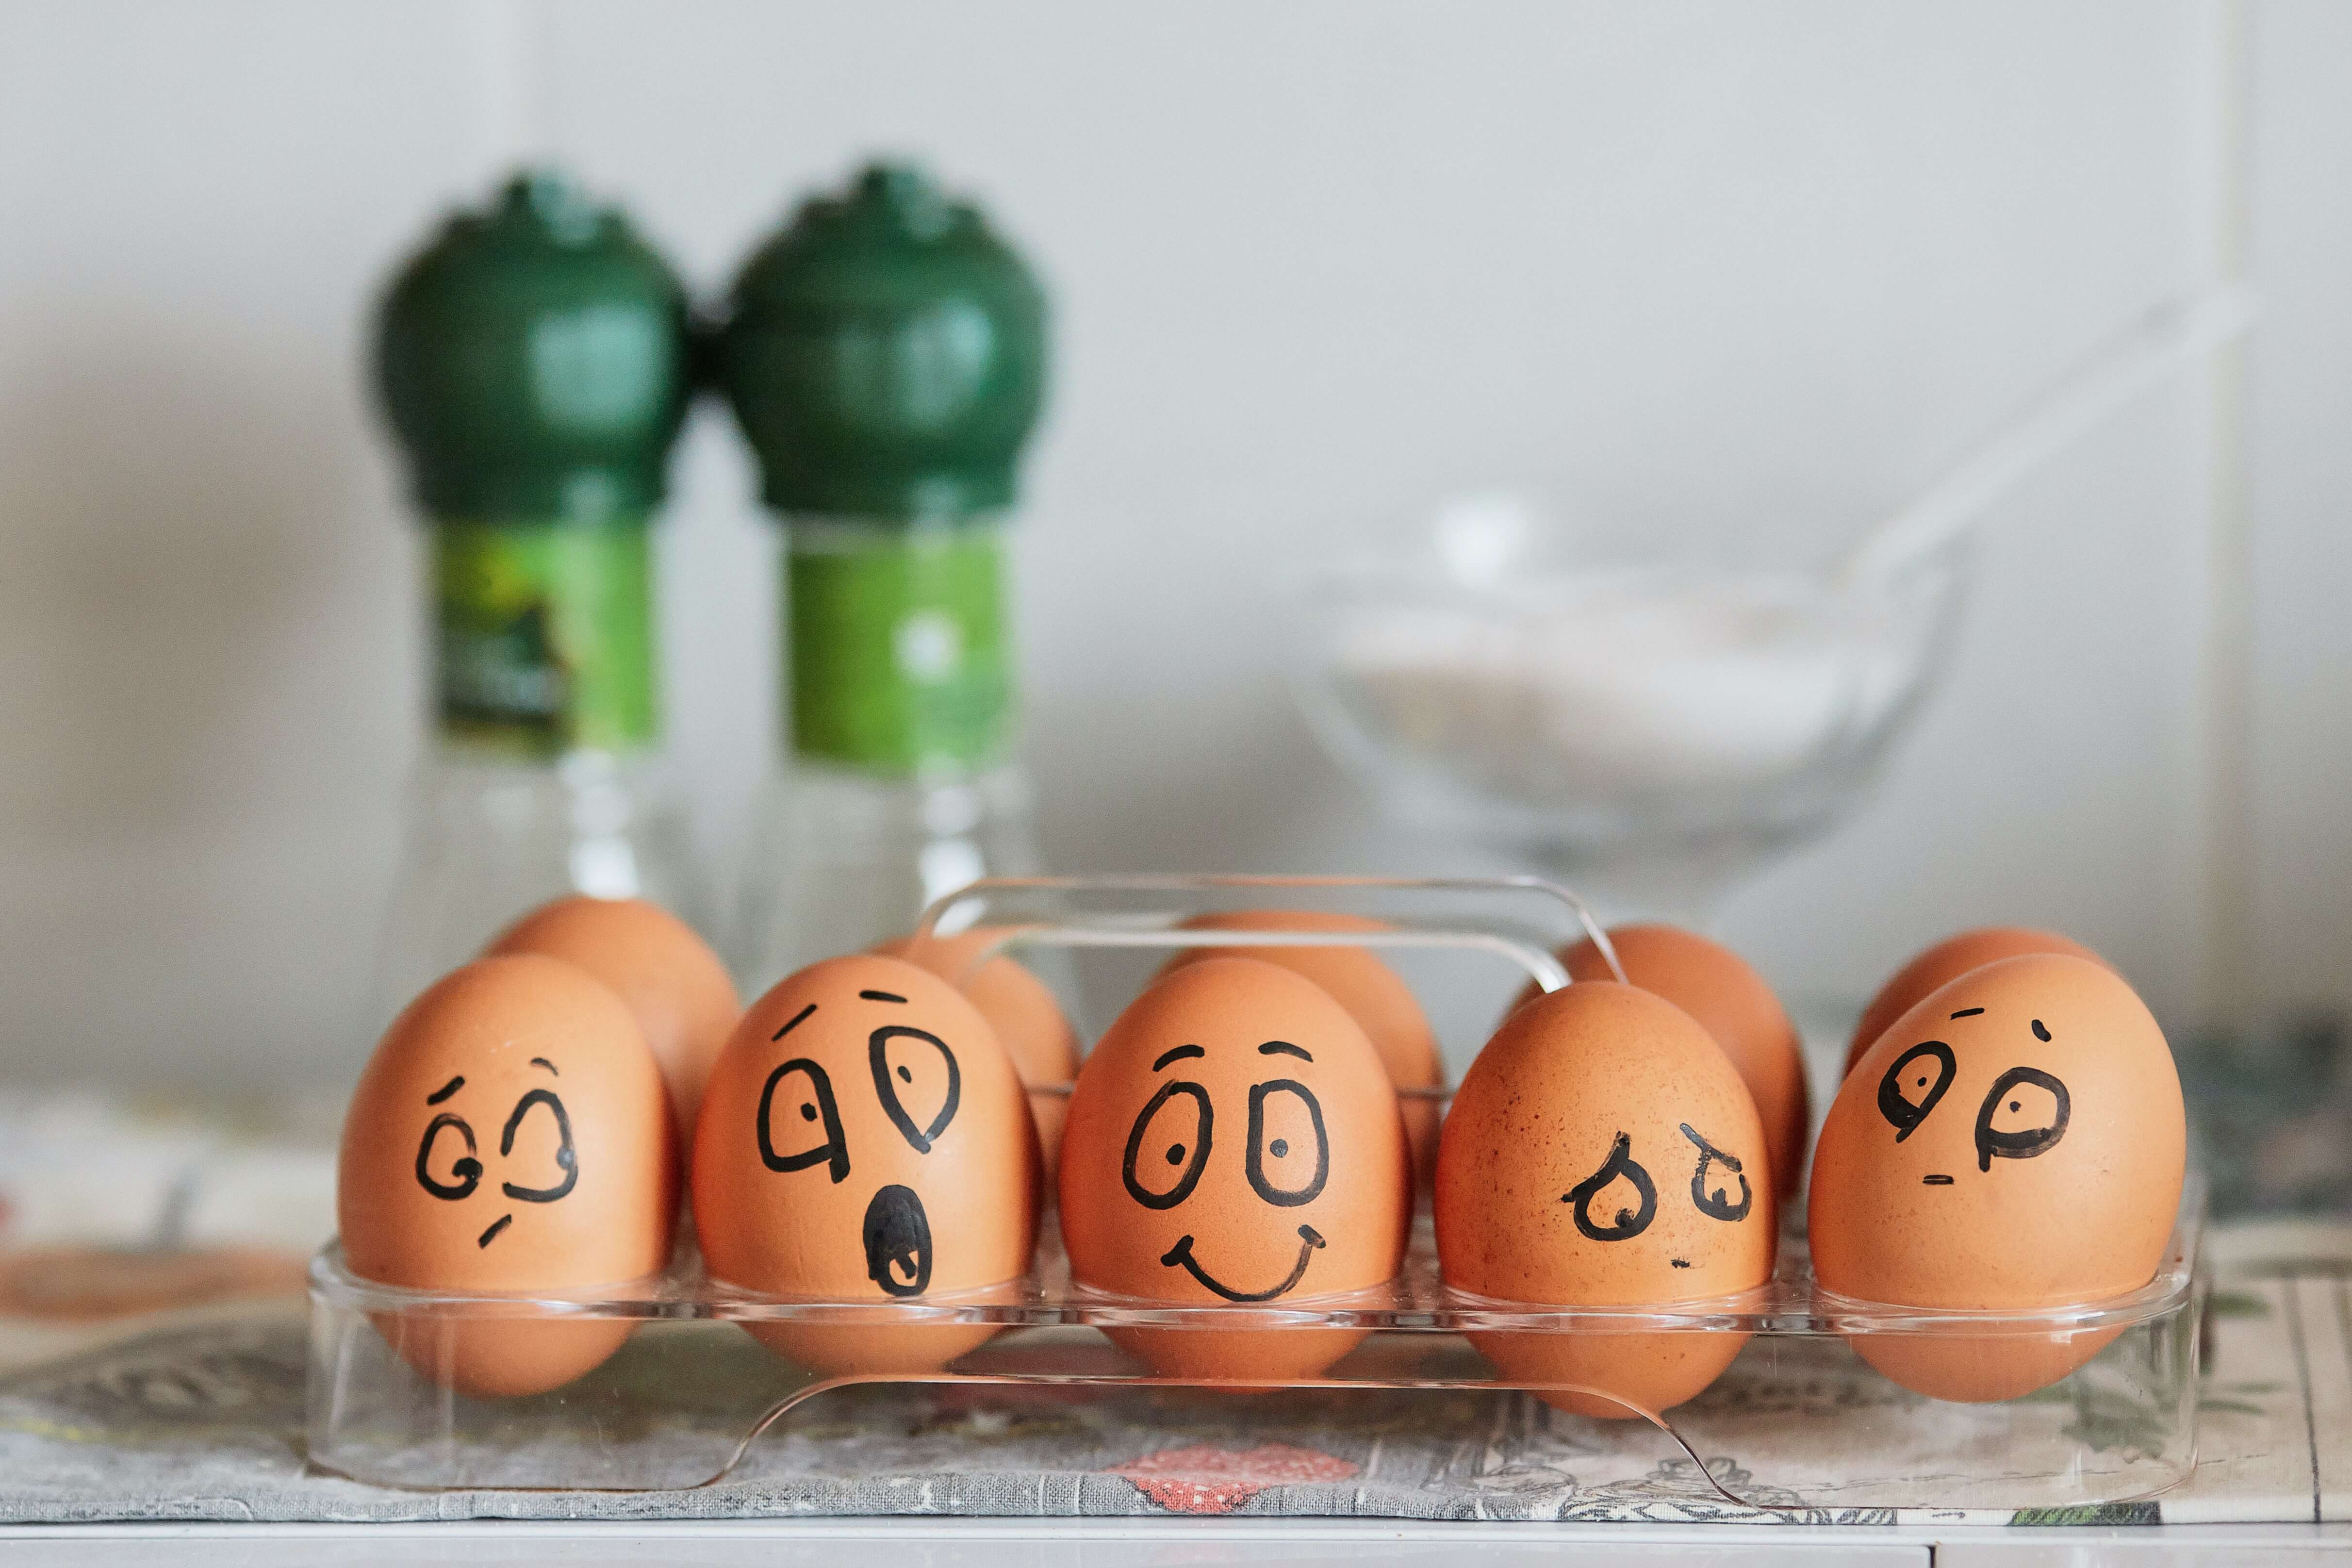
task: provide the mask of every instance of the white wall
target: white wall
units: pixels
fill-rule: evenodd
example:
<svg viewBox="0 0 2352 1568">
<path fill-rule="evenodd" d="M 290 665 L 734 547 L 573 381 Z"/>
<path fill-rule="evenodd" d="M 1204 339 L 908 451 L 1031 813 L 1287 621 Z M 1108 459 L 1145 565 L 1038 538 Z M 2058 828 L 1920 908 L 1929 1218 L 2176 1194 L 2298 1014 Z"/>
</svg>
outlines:
<svg viewBox="0 0 2352 1568">
<path fill-rule="evenodd" d="M 393 856 L 396 793 L 421 736 L 415 544 L 359 380 L 362 321 L 383 268 L 516 152 L 546 147 L 629 206 L 698 285 L 713 288 L 796 196 L 872 149 L 913 150 L 978 195 L 1048 272 L 1059 312 L 1053 410 L 1031 466 L 1021 585 L 1032 734 L 1048 853 L 1066 868 L 1443 868 L 1481 861 L 1386 829 L 1310 746 L 1275 677 L 1276 575 L 1471 483 L 1521 481 L 1585 508 L 1815 555 L 1905 494 L 2025 392 L 2137 309 L 2203 276 L 2230 234 L 2231 39 L 2249 39 L 2253 266 L 2277 300 L 2252 371 L 2251 518 L 2216 501 L 2216 388 L 2195 381 L 2144 401 L 2016 499 L 1988 535 L 1958 670 L 1871 806 L 1741 896 L 1725 929 L 1792 993 L 1859 994 L 1917 942 L 1979 918 L 2054 922 L 2112 953 L 2174 1019 L 2257 1001 L 2345 1000 L 2352 879 L 2336 800 L 2349 752 L 2341 532 L 2352 284 L 2346 204 L 2352 26 L 2327 5 L 1195 5 L 426 4 L 356 7 L 222 0 L 209 5 L 0 5 L 0 1076 L 229 1079 L 349 1072 L 348 1019 Z M 733 839 L 772 738 L 769 546 L 730 429 L 707 415 L 689 432 L 664 552 L 672 728 L 715 854 Z"/>
</svg>

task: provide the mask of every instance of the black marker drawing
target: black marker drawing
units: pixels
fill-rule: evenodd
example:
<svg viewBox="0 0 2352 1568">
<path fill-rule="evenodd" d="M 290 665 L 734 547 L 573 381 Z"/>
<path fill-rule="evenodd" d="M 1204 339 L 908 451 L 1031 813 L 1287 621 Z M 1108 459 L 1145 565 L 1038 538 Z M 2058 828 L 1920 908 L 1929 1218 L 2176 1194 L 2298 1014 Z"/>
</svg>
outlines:
<svg viewBox="0 0 2352 1568">
<path fill-rule="evenodd" d="M 571 1194 L 577 1183 L 578 1170 L 572 1133 L 566 1110 L 559 1098 L 551 1090 L 541 1089 L 529 1091 L 519 1100 L 505 1125 L 500 1142 L 500 1156 L 510 1156 L 518 1129 L 531 1107 L 544 1103 L 555 1117 L 561 1139 L 554 1163 L 564 1173 L 562 1182 L 551 1188 L 528 1188 L 508 1182 L 500 1184 L 503 1194 L 520 1202 L 553 1203 Z"/>
<path fill-rule="evenodd" d="M 1674 1268 L 1686 1269 L 1691 1267 L 1689 1260 L 1679 1258 L 1670 1258 L 1670 1265 Z"/>
<path fill-rule="evenodd" d="M 477 1156 L 476 1140 L 468 1123 L 456 1115 L 445 1112 L 436 1116 L 427 1125 L 414 1165 L 417 1181 L 432 1196 L 447 1201 L 458 1201 L 469 1196 L 478 1187 L 484 1169 Z M 436 1139 L 444 1130 L 453 1128 L 462 1136 L 467 1152 L 454 1163 L 451 1174 L 460 1179 L 450 1184 L 435 1180 L 428 1167 Z M 452 1089 L 462 1081 L 454 1079 Z"/>
<path fill-rule="evenodd" d="M 1325 1238 L 1310 1226 L 1301 1225 L 1297 1229 L 1302 1244 L 1294 1268 L 1281 1282 L 1269 1289 L 1259 1291 L 1239 1291 L 1222 1283 L 1203 1270 L 1192 1255 L 1194 1237 L 1187 1233 L 1160 1259 L 1164 1267 L 1182 1267 L 1194 1279 L 1218 1296 L 1238 1303 L 1264 1303 L 1285 1295 L 1297 1285 L 1307 1269 L 1313 1251 L 1326 1247 Z"/>
<path fill-rule="evenodd" d="M 904 1005 L 907 1001 L 906 997 L 878 990 L 863 990 L 858 994 L 861 999 L 885 1002 Z"/>
<path fill-rule="evenodd" d="M 805 1005 L 790 1020 L 772 1036 L 772 1042 L 780 1040 L 816 1011 L 817 1004 L 812 1003 Z"/>
<path fill-rule="evenodd" d="M 2049 1043 L 2053 1037 L 2042 1021 L 2037 1018 L 2031 1021 L 2032 1031 L 2038 1038 L 2044 1043 Z"/>
<path fill-rule="evenodd" d="M 2057 1144 L 2064 1134 L 2071 1113 L 2071 1096 L 2065 1085 L 2055 1076 L 2037 1068 L 2021 1066 L 2011 1068 L 1996 1079 L 1979 1111 L 1974 1129 L 1980 1172 L 1989 1170 L 1993 1158 L 2025 1159 L 2040 1155 Z M 1996 1131 L 1992 1121 L 2013 1089 L 2028 1083 L 2048 1091 L 2055 1103 L 2047 1123 L 2021 1131 Z M 2013 1111 L 2022 1110 L 2021 1101 L 2010 1100 L 2007 1107 Z"/>
<path fill-rule="evenodd" d="M 1946 1186 L 1953 1185 L 1956 1178 L 1947 1173 L 1929 1173 L 1922 1176 L 1922 1184 Z"/>
<path fill-rule="evenodd" d="M 960 1102 L 961 1068 L 951 1049 L 936 1036 L 912 1026 L 890 1026 L 874 1030 L 869 1038 L 869 1063 L 874 1084 L 886 1113 L 908 1144 L 919 1153 L 927 1153 L 955 1115 Z M 888 1053 L 892 1042 L 901 1040 L 917 1040 L 935 1050 L 944 1061 L 947 1074 L 946 1086 L 940 1108 L 928 1123 L 919 1128 L 902 1100 L 898 1081 L 894 1082 Z M 897 1079 L 910 1085 L 914 1079 L 911 1069 L 900 1063 Z"/>
<path fill-rule="evenodd" d="M 1681 1123 L 1680 1131 L 1699 1150 L 1699 1158 L 1691 1181 L 1691 1194 L 1694 1204 L 1703 1215 L 1727 1222 L 1737 1222 L 1745 1218 L 1752 1207 L 1752 1192 L 1738 1158 L 1717 1149 L 1687 1123 Z M 1706 1188 L 1706 1180 L 1710 1163 L 1718 1163 L 1738 1178 L 1741 1195 L 1736 1205 L 1727 1201 L 1727 1188 L 1717 1187 L 1710 1196 Z"/>
<path fill-rule="evenodd" d="M 1981 1016 L 1986 1010 L 1983 1006 L 1958 1010 L 1949 1015 L 1950 1019 L 1956 1020 L 1965 1017 Z"/>
<path fill-rule="evenodd" d="M 455 1076 L 446 1084 L 427 1097 L 425 1102 L 428 1107 L 436 1106 L 447 1100 L 462 1088 L 466 1080 L 462 1076 Z"/>
<path fill-rule="evenodd" d="M 1268 1203 L 1280 1206 L 1297 1206 L 1310 1202 L 1323 1191 L 1328 1173 L 1329 1152 L 1325 1126 L 1318 1100 L 1303 1083 L 1284 1078 L 1259 1084 L 1250 1089 L 1248 1115 L 1246 1175 L 1254 1190 Z M 1315 1163 L 1311 1178 L 1296 1188 L 1286 1188 L 1268 1179 L 1264 1156 L 1270 1152 L 1277 1160 L 1287 1156 L 1287 1141 L 1277 1138 L 1269 1152 L 1265 1142 L 1265 1106 L 1269 1095 L 1288 1094 L 1303 1103 L 1310 1119 L 1315 1142 Z"/>
<path fill-rule="evenodd" d="M 756 1113 L 756 1131 L 759 1151 L 765 1168 L 777 1173 L 792 1173 L 825 1161 L 828 1164 L 830 1180 L 836 1184 L 850 1173 L 850 1161 L 835 1096 L 824 1068 L 810 1058 L 793 1058 L 774 1068 L 763 1086 Z M 781 1154 L 773 1137 L 772 1110 L 780 1082 L 795 1072 L 804 1075 L 807 1081 L 802 1092 L 800 1121 L 822 1121 L 824 1142 Z"/>
<path fill-rule="evenodd" d="M 1572 1216 L 1579 1231 L 1591 1239 L 1608 1243 L 1640 1236 L 1654 1219 L 1656 1205 L 1655 1188 L 1647 1172 L 1630 1157 L 1630 1136 L 1621 1131 L 1616 1134 L 1609 1155 L 1600 1168 L 1564 1195 L 1562 1201 L 1573 1204 Z M 1628 1182 L 1640 1196 L 1639 1211 L 1619 1207 L 1612 1223 L 1596 1226 L 1591 1216 L 1590 1205 L 1603 1188 L 1621 1178 Z"/>
<path fill-rule="evenodd" d="M 933 1248 L 926 1213 L 919 1195 L 902 1184 L 882 1186 L 869 1202 L 862 1223 L 862 1239 L 868 1276 L 887 1294 L 897 1297 L 912 1297 L 926 1291 L 931 1275 Z"/>
<path fill-rule="evenodd" d="M 1896 1058 L 1881 1079 L 1877 1096 L 1879 1112 L 1897 1130 L 1895 1141 L 1901 1143 L 1926 1119 L 1950 1086 L 1955 1071 L 1955 1057 L 1948 1044 L 1932 1040 L 1913 1046 Z M 1924 1058 L 1932 1058 L 1936 1065 L 1932 1075 L 1914 1067 Z M 1909 1091 L 1916 1089 L 1923 1091 L 1921 1098 L 1914 1101 Z"/>
<path fill-rule="evenodd" d="M 509 1214 L 502 1216 L 484 1230 L 478 1238 L 478 1248 L 485 1248 L 512 1223 L 513 1215 Z"/>
<path fill-rule="evenodd" d="M 560 1077 L 560 1072 L 551 1061 L 542 1057 L 534 1057 L 529 1059 L 529 1065 L 539 1067 L 548 1071 L 551 1075 Z"/>
<path fill-rule="evenodd" d="M 1289 1042 L 1276 1040 L 1265 1042 L 1257 1047 L 1259 1054 L 1267 1055 L 1280 1054 L 1292 1056 L 1311 1063 L 1314 1059 L 1306 1049 Z"/>
<path fill-rule="evenodd" d="M 1173 1047 L 1163 1053 L 1153 1062 L 1152 1070 L 1156 1072 L 1161 1070 L 1173 1061 L 1187 1058 L 1205 1058 L 1205 1049 L 1195 1044 L 1186 1044 Z"/>
<path fill-rule="evenodd" d="M 1199 1084 L 1177 1079 L 1162 1085 L 1139 1113 L 1127 1140 L 1122 1168 L 1122 1181 L 1129 1195 L 1146 1207 L 1160 1211 L 1176 1205 L 1191 1194 L 1202 1176 L 1212 1144 L 1213 1116 L 1207 1090 Z M 1188 1160 L 1176 1184 L 1164 1193 L 1156 1193 L 1142 1183 L 1139 1163 L 1159 1111 L 1180 1094 L 1192 1101 L 1192 1121 L 1186 1125 L 1181 1111 L 1152 1142 L 1159 1146 L 1164 1138 L 1165 1163 L 1172 1165 Z"/>
</svg>

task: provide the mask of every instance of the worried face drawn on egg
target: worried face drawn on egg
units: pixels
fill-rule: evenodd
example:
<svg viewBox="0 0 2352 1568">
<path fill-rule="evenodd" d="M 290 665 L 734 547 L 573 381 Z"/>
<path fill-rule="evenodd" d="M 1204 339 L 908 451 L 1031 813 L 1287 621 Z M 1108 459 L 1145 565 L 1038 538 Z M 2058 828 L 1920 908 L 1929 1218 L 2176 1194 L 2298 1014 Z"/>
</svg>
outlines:
<svg viewBox="0 0 2352 1568">
<path fill-rule="evenodd" d="M 524 1174 L 526 1182 L 501 1179 L 496 1191 L 508 1201 L 506 1209 L 479 1233 L 476 1246 L 486 1249 L 513 1225 L 520 1205 L 551 1205 L 570 1196 L 579 1183 L 578 1157 L 570 1116 L 554 1088 L 532 1088 L 521 1095 L 505 1117 L 497 1146 L 503 1178 Z M 485 1178 L 485 1168 L 467 1105 L 452 1102 L 467 1086 L 464 1075 L 456 1075 L 425 1099 L 426 1108 L 446 1106 L 426 1122 L 413 1167 L 416 1182 L 435 1199 L 457 1204 L 474 1198 Z M 560 1070 L 544 1056 L 532 1056 L 527 1066 L 559 1079 Z M 531 1112 L 543 1111 L 534 1123 Z"/>
<path fill-rule="evenodd" d="M 2161 1032 L 2130 986 L 2102 963 L 2069 955 L 2035 953 L 2002 959 L 1944 984 L 1893 1023 L 1851 1071 L 1823 1127 L 1811 1198 L 1809 1231 L 1818 1277 L 1826 1288 L 1848 1297 L 1932 1308 L 2036 1308 L 2091 1302 L 2146 1285 L 2160 1260 L 2180 1198 L 2186 1133 L 2177 1074 Z M 2090 1333 L 1982 1342 L 1948 1336 L 1933 1344 L 1856 1340 L 1864 1357 L 1914 1391 L 1963 1401 L 2013 1397 L 2064 1375 L 2114 1336 Z"/>
<path fill-rule="evenodd" d="M 1330 1177 L 1331 1150 L 1320 1101 L 1307 1083 L 1286 1074 L 1249 1085 L 1242 1174 L 1258 1200 L 1276 1210 L 1301 1208 L 1322 1195 Z M 1214 1146 L 1215 1106 L 1208 1088 L 1189 1079 L 1172 1078 L 1161 1085 L 1138 1115 L 1125 1144 L 1120 1178 L 1129 1195 L 1148 1209 L 1162 1212 L 1177 1209 L 1194 1194 Z M 1163 1267 L 1180 1268 L 1214 1294 L 1232 1302 L 1265 1302 L 1287 1295 L 1304 1280 L 1316 1252 L 1328 1244 L 1314 1226 L 1302 1220 L 1296 1228 L 1299 1245 L 1295 1263 L 1279 1281 L 1256 1289 L 1224 1281 L 1205 1268 L 1195 1252 L 1198 1238 L 1191 1230 L 1179 1237 L 1159 1260 Z M 1314 1064 L 1312 1053 L 1288 1041 L 1268 1040 L 1255 1047 L 1258 1056 Z M 1173 1047 L 1155 1059 L 1153 1072 L 1161 1072 L 1188 1058 L 1206 1060 L 1208 1052 L 1196 1043 Z"/>
<path fill-rule="evenodd" d="M 1993 1079 L 1978 1107 L 1969 1135 L 1979 1173 L 1990 1172 L 1994 1159 L 2025 1160 L 2045 1154 L 2063 1139 L 2072 1113 L 2073 1095 L 2060 1077 L 2037 1066 L 2022 1064 L 2009 1067 Z M 1958 1067 L 1951 1045 L 1932 1038 L 1904 1048 L 1882 1075 L 1877 1089 L 1878 1113 L 1894 1130 L 1895 1142 L 1905 1142 L 1928 1120 L 1951 1087 Z M 1920 1175 L 1922 1185 L 1951 1186 L 1956 1179 L 1950 1172 L 1932 1171 Z M 2032 1037 L 2045 1046 L 2053 1042 L 2049 1029 L 2038 1016 L 2029 1021 Z M 1948 1021 L 1982 1016 L 1988 1010 L 1981 1006 L 1955 1010 Z"/>
</svg>

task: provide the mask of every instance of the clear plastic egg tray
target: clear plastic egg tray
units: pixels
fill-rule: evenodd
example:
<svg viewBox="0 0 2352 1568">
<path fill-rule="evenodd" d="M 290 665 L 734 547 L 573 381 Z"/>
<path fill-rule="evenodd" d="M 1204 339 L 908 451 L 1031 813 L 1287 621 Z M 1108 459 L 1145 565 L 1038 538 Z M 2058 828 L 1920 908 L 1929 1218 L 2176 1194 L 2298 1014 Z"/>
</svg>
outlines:
<svg viewBox="0 0 2352 1568">
<path fill-rule="evenodd" d="M 1402 1272 L 1382 1287 L 1349 1295 L 1179 1307 L 1105 1294 L 1073 1283 L 1051 1212 L 1027 1276 L 985 1290 L 893 1300 L 828 1300 L 751 1294 L 705 1277 L 688 1236 L 663 1276 L 584 1292 L 444 1295 L 381 1286 L 352 1276 L 331 1244 L 312 1266 L 308 1455 L 316 1468 L 378 1484 L 421 1489 L 681 1489 L 752 1475 L 790 1434 L 836 1430 L 872 1384 L 919 1384 L 969 1411 L 999 1403 L 1010 1417 L 1044 1401 L 1198 1401 L 1202 1392 L 1432 1390 L 1432 1420 L 1464 1391 L 1499 1400 L 1579 1394 L 1622 1409 L 1620 1420 L 1549 1413 L 1585 1448 L 1683 1459 L 1731 1505 L 1769 1510 L 2056 1509 L 2137 1500 L 2179 1483 L 2195 1465 L 2199 1341 L 2209 1278 L 2200 1255 L 2202 1190 L 2192 1173 L 2159 1272 L 2140 1290 L 2031 1312 L 1929 1310 L 1837 1297 L 1814 1284 L 1801 1236 L 1802 1194 L 1785 1205 L 1776 1274 L 1764 1286 L 1729 1297 L 1642 1308 L 1542 1307 L 1470 1297 L 1442 1282 L 1424 1192 Z M 1004 944 L 1059 993 L 1083 1039 L 1091 1039 L 1174 949 L 1324 945 L 1371 947 L 1402 973 L 1437 1018 L 1474 1019 L 1448 1056 L 1465 1063 L 1519 986 L 1567 983 L 1553 952 L 1593 928 L 1572 895 L 1535 880 L 1135 878 L 1004 880 L 978 884 L 926 912 L 927 928 L 1007 927 Z M 1726 1373 L 1696 1398 L 1664 1411 L 1642 1409 L 1600 1388 L 1512 1380 L 1479 1353 L 1469 1336 L 1495 1332 L 1617 1337 L 1634 1354 L 1662 1335 L 1749 1335 Z M 639 1325 L 612 1359 L 571 1384 L 530 1398 L 472 1400 L 415 1369 L 477 1325 L 620 1320 Z M 1368 1332 L 1321 1375 L 1297 1380 L 1177 1380 L 1158 1375 L 1102 1332 L 1120 1328 Z M 935 1372 L 839 1375 L 802 1369 L 754 1342 L 744 1324 L 996 1328 L 986 1342 Z M 1899 1340 L 1997 1364 L 2071 1342 L 2105 1347 L 2055 1384 L 1998 1404 L 1951 1404 L 1910 1392 L 1876 1373 L 1853 1345 Z M 1388 929 L 1368 932 L 1177 930 L 1189 916 L 1243 909 L 1319 910 L 1377 917 Z M 1251 1401 L 1271 1433 L 1301 1415 L 1304 1401 Z"/>
</svg>

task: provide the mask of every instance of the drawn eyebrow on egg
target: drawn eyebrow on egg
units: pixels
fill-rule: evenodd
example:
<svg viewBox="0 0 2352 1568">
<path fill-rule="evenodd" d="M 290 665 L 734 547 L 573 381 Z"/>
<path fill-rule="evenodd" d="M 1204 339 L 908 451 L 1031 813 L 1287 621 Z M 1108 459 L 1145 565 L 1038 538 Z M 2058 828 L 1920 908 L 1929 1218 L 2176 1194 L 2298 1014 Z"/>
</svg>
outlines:
<svg viewBox="0 0 2352 1568">
<path fill-rule="evenodd" d="M 2048 1044 L 2052 1039 L 2051 1035 L 2041 1020 L 2034 1018 L 2032 1022 L 2032 1031 L 2039 1040 Z"/>
<path fill-rule="evenodd" d="M 535 1057 L 529 1059 L 530 1065 L 543 1068 L 552 1075 L 560 1077 L 560 1073 L 553 1064 L 546 1058 L 540 1057 Z"/>
<path fill-rule="evenodd" d="M 1287 1042 L 1276 1040 L 1265 1042 L 1257 1047 L 1259 1053 L 1267 1055 L 1285 1054 L 1310 1062 L 1314 1059 L 1307 1051 L 1297 1046 Z"/>
<path fill-rule="evenodd" d="M 446 1084 L 427 1097 L 425 1102 L 428 1106 L 436 1106 L 447 1100 L 464 1086 L 465 1080 L 461 1075 L 454 1077 Z"/>
<path fill-rule="evenodd" d="M 1156 1072 L 1164 1068 L 1172 1061 L 1188 1058 L 1205 1058 L 1205 1049 L 1195 1044 L 1188 1044 L 1176 1047 L 1162 1054 L 1153 1062 L 1152 1070 Z"/>
<path fill-rule="evenodd" d="M 1951 1019 L 1956 1020 L 1960 1018 L 1978 1016 L 1982 1014 L 1987 1010 L 1981 1006 L 1959 1010 L 1953 1013 L 1949 1016 Z"/>
<path fill-rule="evenodd" d="M 817 1009 L 817 1004 L 812 1003 L 806 1005 L 772 1037 L 772 1041 L 780 1040 L 803 1022 Z"/>
<path fill-rule="evenodd" d="M 907 997 L 883 991 L 870 989 L 862 991 L 858 994 L 861 999 L 905 1005 L 907 1001 Z"/>
</svg>

